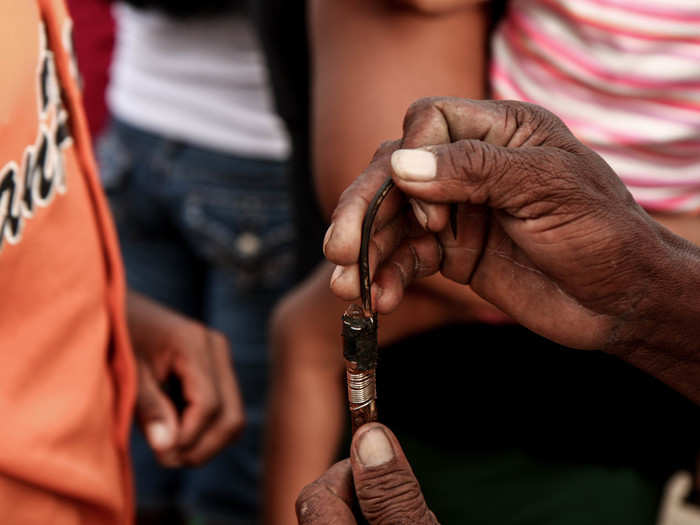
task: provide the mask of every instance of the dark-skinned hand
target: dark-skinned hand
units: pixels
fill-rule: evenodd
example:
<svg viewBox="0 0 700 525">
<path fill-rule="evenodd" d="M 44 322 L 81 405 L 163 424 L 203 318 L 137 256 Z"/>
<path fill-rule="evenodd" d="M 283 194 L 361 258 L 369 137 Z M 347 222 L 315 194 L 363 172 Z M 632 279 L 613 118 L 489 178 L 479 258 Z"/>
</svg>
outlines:
<svg viewBox="0 0 700 525">
<path fill-rule="evenodd" d="M 224 335 L 134 292 L 130 292 L 128 299 L 128 322 L 138 369 L 139 383 L 136 410 L 136 417 L 149 443 L 160 463 L 169 467 L 192 466 L 205 462 L 238 436 L 244 427 L 245 421 L 242 400 L 230 355 L 229 343 Z M 183 407 L 178 407 L 165 388 L 169 378 L 175 378 L 181 387 Z"/>
<path fill-rule="evenodd" d="M 359 517 L 364 517 L 369 524 L 398 524 L 437 525 L 438 521 L 427 506 L 419 485 L 397 439 L 388 428 L 378 423 L 370 423 L 360 428 L 353 437 L 350 458 L 336 464 L 317 480 L 303 489 L 296 502 L 297 521 L 302 525 L 357 525 Z"/>
<path fill-rule="evenodd" d="M 548 338 L 575 348 L 609 350 L 665 381 L 695 400 L 700 402 L 700 298 L 700 254 L 696 246 L 676 236 L 654 221 L 634 200 L 621 181 L 601 157 L 579 142 L 556 116 L 538 106 L 510 101 L 477 101 L 449 98 L 420 99 L 407 112 L 402 140 L 382 145 L 369 167 L 341 196 L 323 245 L 327 258 L 338 265 L 331 280 L 331 289 L 347 301 L 359 296 L 358 259 L 362 219 L 369 201 L 385 179 L 392 176 L 398 188 L 391 193 L 377 215 L 370 251 L 374 305 L 380 313 L 390 312 L 400 303 L 405 288 L 418 278 L 439 272 L 452 280 L 470 285 L 474 291 L 520 323 Z M 448 204 L 458 203 L 456 238 L 450 225 Z"/>
</svg>

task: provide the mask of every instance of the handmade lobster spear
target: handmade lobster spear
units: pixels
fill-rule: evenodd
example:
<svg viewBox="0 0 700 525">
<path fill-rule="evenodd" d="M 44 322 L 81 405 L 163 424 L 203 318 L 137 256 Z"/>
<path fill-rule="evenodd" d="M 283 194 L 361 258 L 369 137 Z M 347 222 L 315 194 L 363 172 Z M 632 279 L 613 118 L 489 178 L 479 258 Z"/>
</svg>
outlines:
<svg viewBox="0 0 700 525">
<path fill-rule="evenodd" d="M 353 433 L 365 423 L 377 420 L 376 393 L 376 369 L 378 354 L 378 343 L 377 334 L 378 324 L 377 313 L 372 309 L 369 261 L 369 247 L 374 218 L 381 204 L 394 185 L 390 177 L 378 191 L 370 204 L 363 220 L 360 252 L 358 263 L 359 268 L 362 306 L 354 304 L 347 309 L 342 318 L 343 327 L 342 332 L 349 404 Z"/>
<path fill-rule="evenodd" d="M 376 393 L 376 369 L 378 354 L 378 341 L 377 336 L 378 324 L 377 313 L 372 309 L 369 258 L 369 247 L 374 219 L 383 201 L 394 186 L 393 180 L 389 177 L 376 193 L 368 208 L 363 220 L 360 251 L 358 263 L 359 269 L 362 306 L 354 304 L 348 307 L 342 318 L 343 327 L 342 332 L 349 405 L 353 434 L 363 424 L 377 420 Z M 457 220 L 458 206 L 454 203 L 450 208 L 450 223 L 453 235 L 457 238 Z"/>
</svg>

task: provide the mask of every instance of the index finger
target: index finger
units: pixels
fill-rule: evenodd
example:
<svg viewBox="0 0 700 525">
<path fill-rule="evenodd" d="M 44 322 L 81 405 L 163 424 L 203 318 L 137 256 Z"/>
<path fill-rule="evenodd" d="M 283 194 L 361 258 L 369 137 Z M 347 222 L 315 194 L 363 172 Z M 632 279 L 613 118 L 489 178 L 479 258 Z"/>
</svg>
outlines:
<svg viewBox="0 0 700 525">
<path fill-rule="evenodd" d="M 331 261 L 339 265 L 346 266 L 357 263 L 361 240 L 363 220 L 370 202 L 383 183 L 392 175 L 390 156 L 399 146 L 399 141 L 386 143 L 379 149 L 370 165 L 342 194 L 332 217 L 332 222 L 326 234 L 323 248 L 325 256 Z M 388 195 L 379 209 L 373 224 L 373 232 L 382 228 L 394 218 L 400 211 L 405 203 L 405 199 L 401 192 L 391 191 Z"/>
<path fill-rule="evenodd" d="M 190 448 L 182 448 L 181 456 L 185 464 L 196 465 L 203 463 L 211 458 L 228 444 L 237 438 L 244 428 L 245 422 L 243 403 L 230 354 L 230 349 L 226 339 L 221 333 L 213 332 L 209 335 L 214 363 L 213 373 L 217 376 L 218 381 L 212 381 L 218 385 L 221 402 L 221 409 L 212 423 L 193 444 Z"/>
</svg>

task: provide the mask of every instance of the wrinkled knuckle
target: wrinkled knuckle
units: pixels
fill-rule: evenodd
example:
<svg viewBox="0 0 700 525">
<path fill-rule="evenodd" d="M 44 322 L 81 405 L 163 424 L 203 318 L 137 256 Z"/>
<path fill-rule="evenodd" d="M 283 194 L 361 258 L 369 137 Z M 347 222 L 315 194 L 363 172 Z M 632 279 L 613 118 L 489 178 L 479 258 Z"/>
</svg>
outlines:
<svg viewBox="0 0 700 525">
<path fill-rule="evenodd" d="M 474 149 L 469 141 L 463 141 L 460 145 L 460 147 L 449 147 L 444 149 L 445 153 L 444 157 L 444 161 L 448 169 L 447 173 L 449 178 L 458 178 L 467 177 L 472 170 L 471 165 L 472 160 L 471 155 Z"/>
<path fill-rule="evenodd" d="M 396 142 L 395 140 L 385 140 L 380 143 L 378 150 L 378 151 L 382 151 L 387 149 L 393 146 Z"/>
<path fill-rule="evenodd" d="M 318 481 L 315 481 L 302 489 L 295 503 L 295 510 L 300 524 L 316 522 L 319 518 L 323 516 L 325 507 L 324 502 L 326 494 L 327 488 Z"/>
<path fill-rule="evenodd" d="M 432 97 L 425 97 L 415 100 L 408 108 L 405 115 L 403 125 L 404 132 L 407 131 L 413 122 L 419 119 L 424 115 L 435 111 L 439 111 L 438 104 L 444 98 L 434 96 Z"/>
<path fill-rule="evenodd" d="M 399 140 L 387 140 L 382 142 L 372 158 L 372 162 L 375 162 L 384 157 L 388 155 L 399 148 L 400 142 Z"/>
<path fill-rule="evenodd" d="M 460 148 L 448 148 L 449 154 L 446 159 L 454 175 L 455 185 L 466 184 L 474 189 L 487 183 L 493 176 L 498 164 L 497 160 L 498 150 L 493 148 L 490 144 L 484 143 L 477 144 L 472 141 L 463 141 Z M 470 200 L 476 203 L 480 203 L 485 200 L 485 193 L 483 197 L 478 191 L 474 191 Z M 448 192 L 456 191 L 457 187 L 447 188 Z"/>
<path fill-rule="evenodd" d="M 534 118 L 532 119 L 542 125 L 546 125 L 550 127 L 563 127 L 564 125 L 560 118 L 554 113 L 542 106 L 534 104 L 527 104 L 527 108 Z"/>
<path fill-rule="evenodd" d="M 414 116 L 418 113 L 420 113 L 428 109 L 432 109 L 440 98 L 441 97 L 432 96 L 430 97 L 423 97 L 416 100 L 410 105 L 406 113 L 407 117 Z"/>
<path fill-rule="evenodd" d="M 373 480 L 366 480 L 357 490 L 363 513 L 371 523 L 386 524 L 412 524 L 425 522 L 426 515 L 429 513 L 419 486 L 415 480 L 408 472 L 400 471 L 385 473 Z"/>
</svg>

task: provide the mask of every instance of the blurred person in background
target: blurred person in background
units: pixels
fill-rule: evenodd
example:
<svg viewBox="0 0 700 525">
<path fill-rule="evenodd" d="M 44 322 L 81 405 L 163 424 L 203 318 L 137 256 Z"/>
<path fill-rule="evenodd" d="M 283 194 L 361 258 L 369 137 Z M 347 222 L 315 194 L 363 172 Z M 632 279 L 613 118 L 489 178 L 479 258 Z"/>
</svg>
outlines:
<svg viewBox="0 0 700 525">
<path fill-rule="evenodd" d="M 146 431 L 155 453 L 165 461 L 195 466 L 235 438 L 243 423 L 240 394 L 232 371 L 228 345 L 225 336 L 127 289 L 116 234 L 99 181 L 79 85 L 79 76 L 72 38 L 73 24 L 62 0 L 0 1 L 0 49 L 5 77 L 0 96 L 0 285 L 4 296 L 0 324 L 0 411 L 4 419 L 0 433 L 0 523 L 28 525 L 129 525 L 133 523 L 133 492 L 128 441 L 134 415 Z M 176 378 L 183 389 L 179 415 L 161 385 L 168 376 Z"/>
<path fill-rule="evenodd" d="M 284 67 L 290 56 L 303 61 L 304 25 L 298 21 L 296 31 L 270 21 L 286 9 L 285 21 L 294 20 L 293 11 L 304 12 L 305 2 L 266 1 L 260 11 L 261 24 L 278 88 L 280 111 L 292 123 L 302 99 L 310 102 L 313 176 L 323 215 L 328 218 L 342 191 L 361 171 L 379 142 L 398 136 L 404 110 L 414 99 L 428 95 L 487 96 L 492 85 L 497 96 L 523 98 L 557 109 L 574 132 L 609 160 L 642 204 L 670 229 L 696 243 L 700 240 L 697 199 L 697 156 L 692 150 L 698 127 L 693 76 L 692 8 L 663 4 L 618 6 L 602 2 L 511 2 L 502 22 L 491 35 L 487 27 L 496 25 L 504 7 L 495 3 L 456 0 L 375 2 L 309 2 L 312 69 Z M 653 523 L 663 482 L 674 469 L 691 463 L 698 443 L 698 408 L 665 386 L 602 353 L 581 353 L 556 345 L 508 321 L 507 317 L 466 288 L 433 276 L 412 284 L 398 310 L 380 320 L 382 345 L 402 341 L 382 352 L 378 375 L 380 417 L 403 435 L 424 489 L 445 522 L 515 523 L 518 516 L 537 516 L 560 523 Z M 266 491 L 268 523 L 294 523 L 293 503 L 299 490 L 322 472 L 334 459 L 345 421 L 339 317 L 347 304 L 329 295 L 328 279 L 352 279 L 356 268 L 343 273 L 324 264 L 278 307 L 273 326 L 276 367 L 270 410 L 270 436 L 286 436 L 268 440 Z M 665 35 L 648 33 L 649 17 L 664 15 Z M 425 347 L 446 349 L 444 357 L 427 362 L 420 357 Z M 672 56 L 676 67 L 656 76 L 655 61 Z M 465 416 L 453 401 L 467 399 L 468 433 L 462 431 Z M 417 361 L 421 372 L 421 399 L 413 396 Z M 455 340 L 470 340 L 470 350 L 450 351 Z M 414 201 L 416 216 L 429 221 L 428 212 Z M 430 422 L 438 422 L 444 433 L 427 432 Z M 308 84 L 314 87 L 310 100 L 299 95 Z M 494 45 L 493 61 L 487 63 L 490 39 Z M 683 437 L 666 429 L 684 427 Z M 591 74 L 592 61 L 598 61 L 597 76 Z M 597 438 L 604 427 L 607 439 Z"/>
<path fill-rule="evenodd" d="M 105 96 L 109 78 L 109 67 L 111 63 L 114 41 L 115 28 L 111 10 L 111 4 L 104 0 L 67 0 L 67 4 L 74 26 L 74 45 L 80 71 L 83 93 L 83 100 L 90 131 L 93 138 L 98 137 L 105 127 L 108 121 L 108 113 Z"/>
<path fill-rule="evenodd" d="M 176 523 L 179 518 L 202 524 L 254 522 L 258 508 L 258 481 L 261 475 L 260 448 L 267 378 L 266 323 L 274 303 L 292 282 L 294 271 L 294 230 L 290 217 L 285 166 L 289 145 L 280 120 L 272 110 L 264 62 L 243 2 L 199 2 L 135 1 L 113 4 L 118 33 L 107 102 L 114 120 L 98 146 L 103 180 L 117 224 L 130 286 L 225 333 L 231 341 L 247 415 L 247 427 L 240 440 L 202 468 L 189 469 L 177 464 L 159 465 L 139 432 L 132 437 L 133 455 L 141 523 Z"/>
</svg>

